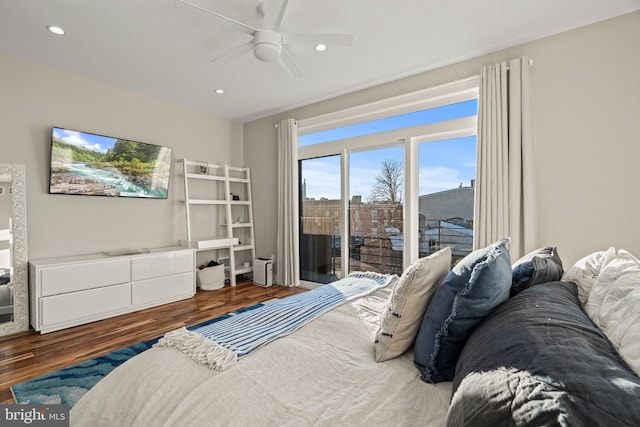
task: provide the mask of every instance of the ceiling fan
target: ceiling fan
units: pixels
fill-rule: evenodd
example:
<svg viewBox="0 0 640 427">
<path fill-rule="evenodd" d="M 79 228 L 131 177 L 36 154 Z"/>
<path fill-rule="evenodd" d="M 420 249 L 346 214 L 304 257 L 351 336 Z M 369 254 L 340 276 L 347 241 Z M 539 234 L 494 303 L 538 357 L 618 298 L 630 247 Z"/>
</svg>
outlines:
<svg viewBox="0 0 640 427">
<path fill-rule="evenodd" d="M 279 31 L 281 22 L 289 0 L 266 0 L 258 5 L 258 10 L 263 17 L 261 26 L 256 28 L 213 11 L 186 0 L 174 0 L 174 6 L 180 9 L 192 11 L 203 14 L 212 15 L 237 25 L 239 29 L 252 37 L 252 40 L 233 49 L 215 58 L 213 62 L 219 64 L 225 64 L 252 50 L 255 57 L 260 60 L 267 62 L 279 62 L 292 77 L 302 76 L 302 72 L 287 49 L 287 45 L 328 46 L 351 46 L 353 41 L 353 35 L 347 34 L 288 33 Z"/>
</svg>

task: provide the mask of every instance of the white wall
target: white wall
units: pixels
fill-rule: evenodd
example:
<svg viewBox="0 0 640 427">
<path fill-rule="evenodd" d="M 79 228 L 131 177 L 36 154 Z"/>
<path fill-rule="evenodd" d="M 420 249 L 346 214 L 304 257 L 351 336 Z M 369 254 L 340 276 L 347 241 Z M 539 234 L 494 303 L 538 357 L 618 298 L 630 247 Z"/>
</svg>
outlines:
<svg viewBox="0 0 640 427">
<path fill-rule="evenodd" d="M 640 229 L 637 224 L 640 213 L 640 168 L 638 164 L 640 156 L 640 13 L 634 13 L 421 74 L 244 124 L 245 164 L 252 168 L 254 201 L 259 208 L 255 216 L 257 251 L 259 256 L 276 252 L 276 132 L 273 125 L 283 118 L 303 119 L 461 79 L 478 74 L 481 66 L 525 55 L 534 59 L 532 74 L 533 118 L 538 189 L 540 245 L 555 245 L 567 266 L 588 253 L 613 246 L 626 249 L 640 257 Z"/>
<path fill-rule="evenodd" d="M 237 165 L 243 165 L 242 141 L 243 131 L 241 124 L 175 105 L 0 53 L 0 163 L 26 164 L 27 196 L 28 251 L 30 259 L 81 254 L 126 248 L 158 247 L 177 244 L 186 234 L 181 182 L 176 165 L 172 167 L 171 187 L 168 200 L 132 199 L 48 194 L 51 126 L 56 126 L 173 147 L 173 159 L 185 158 Z"/>
</svg>

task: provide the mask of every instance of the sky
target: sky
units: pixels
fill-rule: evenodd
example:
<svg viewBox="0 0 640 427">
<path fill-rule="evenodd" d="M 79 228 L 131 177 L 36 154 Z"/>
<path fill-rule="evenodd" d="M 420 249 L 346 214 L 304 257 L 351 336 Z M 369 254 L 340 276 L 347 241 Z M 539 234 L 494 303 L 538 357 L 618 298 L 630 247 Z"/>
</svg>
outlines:
<svg viewBox="0 0 640 427">
<path fill-rule="evenodd" d="M 477 99 L 471 100 L 404 114 L 370 121 L 300 136 L 300 146 L 305 146 L 353 137 L 426 124 L 458 118 L 471 116 L 477 114 Z"/>
<path fill-rule="evenodd" d="M 53 128 L 53 136 L 62 140 L 67 143 L 101 153 L 105 153 L 112 148 L 118 139 L 109 137 L 82 132 L 58 128 Z"/>
<path fill-rule="evenodd" d="M 471 179 L 475 179 L 476 161 L 476 136 L 423 143 L 419 145 L 419 194 L 423 195 L 459 187 L 460 185 L 469 186 Z M 477 114 L 477 101 L 474 100 L 437 108 L 322 132 L 300 136 L 300 146 L 330 141 L 394 129 L 473 115 Z M 385 159 L 393 159 L 403 163 L 403 146 L 350 153 L 349 165 L 350 197 L 361 195 L 366 202 L 376 177 L 380 172 L 382 163 Z M 321 158 L 305 160 L 301 164 L 302 177 L 306 182 L 306 197 L 319 199 L 323 197 L 330 199 L 340 199 L 340 155 Z"/>
</svg>

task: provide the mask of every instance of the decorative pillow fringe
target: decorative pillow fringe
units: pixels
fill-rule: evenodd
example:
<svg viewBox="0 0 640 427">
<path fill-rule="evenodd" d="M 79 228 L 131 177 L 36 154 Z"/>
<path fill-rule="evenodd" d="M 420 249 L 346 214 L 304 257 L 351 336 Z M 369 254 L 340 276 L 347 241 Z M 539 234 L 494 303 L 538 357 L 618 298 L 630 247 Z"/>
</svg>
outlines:
<svg viewBox="0 0 640 427">
<path fill-rule="evenodd" d="M 200 334 L 190 331 L 183 327 L 168 333 L 155 344 L 154 347 L 169 347 L 177 349 L 181 351 L 196 362 L 205 365 L 214 370 L 222 371 L 233 365 L 237 362 L 237 354 L 233 351 L 207 338 Z"/>
</svg>

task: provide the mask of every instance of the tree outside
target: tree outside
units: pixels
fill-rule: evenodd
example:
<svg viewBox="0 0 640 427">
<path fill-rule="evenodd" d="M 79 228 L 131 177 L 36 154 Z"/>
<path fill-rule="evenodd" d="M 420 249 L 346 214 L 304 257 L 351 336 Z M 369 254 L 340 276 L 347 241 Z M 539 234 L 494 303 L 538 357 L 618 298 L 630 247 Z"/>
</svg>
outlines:
<svg viewBox="0 0 640 427">
<path fill-rule="evenodd" d="M 379 202 L 402 203 L 402 197 L 403 173 L 403 167 L 400 161 L 391 159 L 387 159 L 382 162 L 380 173 L 375 177 L 375 181 L 371 189 L 369 200 Z"/>
</svg>

